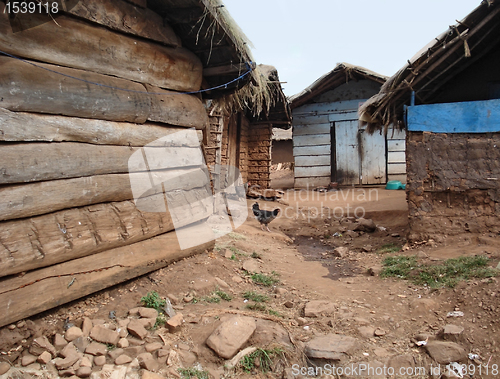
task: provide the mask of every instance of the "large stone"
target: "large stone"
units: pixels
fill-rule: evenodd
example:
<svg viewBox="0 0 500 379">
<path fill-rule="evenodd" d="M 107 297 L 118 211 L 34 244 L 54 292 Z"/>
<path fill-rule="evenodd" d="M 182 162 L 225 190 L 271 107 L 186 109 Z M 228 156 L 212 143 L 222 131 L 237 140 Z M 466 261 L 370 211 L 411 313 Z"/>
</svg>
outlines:
<svg viewBox="0 0 500 379">
<path fill-rule="evenodd" d="M 26 354 L 22 357 L 21 361 L 21 365 L 24 367 L 29 365 L 37 361 L 37 357 L 31 354 Z"/>
<path fill-rule="evenodd" d="M 92 328 L 92 329 L 90 333 L 90 337 L 94 340 L 102 343 L 116 345 L 118 342 L 120 338 L 119 333 L 117 332 L 102 326 L 98 325 L 97 325 Z"/>
<path fill-rule="evenodd" d="M 139 320 L 134 319 L 130 321 L 131 322 L 127 325 L 127 329 L 130 334 L 142 340 L 144 338 L 148 335 L 148 331 L 145 329 L 143 325 Z"/>
<path fill-rule="evenodd" d="M 64 337 L 61 334 L 57 333 L 56 333 L 54 337 L 54 340 L 53 345 L 56 349 L 58 351 L 65 347 L 68 343 Z"/>
<path fill-rule="evenodd" d="M 83 331 L 79 328 L 75 326 L 73 326 L 68 329 L 65 334 L 65 339 L 69 342 L 71 342 L 78 338 L 83 336 Z"/>
<path fill-rule="evenodd" d="M 87 317 L 84 317 L 83 320 L 82 326 L 82 330 L 83 336 L 88 337 L 89 337 L 91 329 L 92 329 L 93 325 L 93 323 L 91 319 Z"/>
<path fill-rule="evenodd" d="M 446 324 L 448 325 L 445 325 L 442 331 L 442 336 L 444 340 L 449 341 L 456 342 L 460 342 L 464 339 L 463 337 L 463 333 L 464 329 L 463 327 L 451 324 Z"/>
<path fill-rule="evenodd" d="M 256 325 L 254 319 L 249 317 L 235 316 L 225 321 L 217 327 L 215 331 L 209 336 L 206 342 L 208 346 L 216 352 L 221 358 L 229 359 L 233 357 L 245 344 L 255 331 Z"/>
<path fill-rule="evenodd" d="M 62 370 L 67 369 L 76 363 L 80 358 L 78 355 L 71 355 L 67 357 L 62 359 L 63 358 L 58 358 L 54 361 L 55 365 L 58 370 Z"/>
<path fill-rule="evenodd" d="M 337 257 L 343 258 L 346 257 L 349 252 L 349 248 L 347 247 L 338 247 L 333 250 L 333 255 Z"/>
<path fill-rule="evenodd" d="M 291 346 L 291 343 L 288 332 L 284 327 L 277 323 L 269 320 L 257 319 L 256 322 L 256 329 L 254 333 L 248 343 L 253 346 L 267 346 L 274 343 L 280 345 Z"/>
<path fill-rule="evenodd" d="M 138 311 L 140 317 L 145 318 L 152 318 L 156 319 L 158 316 L 158 312 L 156 309 L 144 307 L 140 307 Z"/>
<path fill-rule="evenodd" d="M 132 358 L 125 354 L 123 354 L 119 356 L 114 360 L 114 363 L 117 365 L 129 364 L 128 363 L 132 362 Z"/>
<path fill-rule="evenodd" d="M 340 360 L 352 354 L 359 344 L 356 338 L 351 337 L 339 334 L 327 334 L 329 335 L 314 338 L 306 344 L 305 351 L 306 355 L 310 358 Z"/>
<path fill-rule="evenodd" d="M 327 316 L 333 315 L 335 311 L 335 304 L 331 302 L 327 301 L 319 300 L 315 300 L 313 301 L 309 301 L 306 305 L 304 311 L 304 317 L 318 317 L 322 315 Z"/>
<path fill-rule="evenodd" d="M 259 262 L 254 259 L 248 259 L 243 262 L 242 267 L 244 270 L 250 273 L 259 273 L 263 270 L 261 270 Z"/>
<path fill-rule="evenodd" d="M 183 313 L 179 313 L 169 319 L 166 324 L 170 332 L 170 333 L 174 333 L 180 331 L 181 328 L 184 320 L 183 319 Z"/>
<path fill-rule="evenodd" d="M 91 342 L 87 347 L 85 351 L 85 353 L 95 356 L 102 356 L 107 354 L 107 346 L 101 343 L 95 342 Z"/>
<path fill-rule="evenodd" d="M 354 231 L 373 232 L 377 229 L 377 227 L 375 223 L 372 219 L 368 219 L 360 218 L 357 221 L 357 225 L 353 228 Z"/>
<path fill-rule="evenodd" d="M 362 337 L 366 338 L 370 338 L 374 336 L 375 328 L 370 326 L 362 326 L 358 328 L 358 331 Z"/>
<path fill-rule="evenodd" d="M 38 356 L 44 352 L 45 351 L 47 351 L 53 355 L 51 356 L 56 356 L 57 354 L 55 347 L 53 346 L 45 336 L 43 336 L 34 339 L 31 346 L 29 350 L 30 353 L 36 356 Z"/>
<path fill-rule="evenodd" d="M 154 358 L 152 354 L 147 352 L 138 355 L 137 358 L 139 362 L 140 367 L 146 370 L 150 371 L 154 371 L 158 370 L 159 366 L 159 364 Z"/>
<path fill-rule="evenodd" d="M 78 353 L 77 349 L 76 348 L 72 342 L 68 344 L 59 352 L 59 355 L 65 358 L 70 356 L 73 355 L 77 355 Z"/>
<path fill-rule="evenodd" d="M 10 370 L 10 364 L 6 362 L 0 362 L 0 375 L 2 375 L 6 373 Z"/>
<path fill-rule="evenodd" d="M 52 359 L 52 355 L 49 352 L 45 351 L 37 358 L 37 362 L 42 364 L 46 364 Z"/>
<path fill-rule="evenodd" d="M 76 372 L 76 376 L 80 378 L 86 378 L 90 376 L 92 372 L 92 368 L 90 367 L 80 367 Z"/>
<path fill-rule="evenodd" d="M 140 379 L 163 379 L 166 377 L 159 374 L 151 372 L 147 370 L 143 370 L 142 374 L 142 378 Z"/>
<path fill-rule="evenodd" d="M 461 362 L 467 360 L 467 353 L 465 349 L 460 345 L 456 343 L 452 342 L 434 341 L 430 341 L 424 346 L 429 354 L 437 363 L 442 364 L 447 364 L 453 362 Z"/>
<path fill-rule="evenodd" d="M 396 377 L 397 377 L 403 373 L 403 372 L 406 373 L 408 368 L 414 368 L 415 366 L 415 359 L 410 355 L 398 355 L 396 356 L 390 357 L 387 363 L 387 367 L 391 367 L 392 368 L 394 372 Z"/>
</svg>

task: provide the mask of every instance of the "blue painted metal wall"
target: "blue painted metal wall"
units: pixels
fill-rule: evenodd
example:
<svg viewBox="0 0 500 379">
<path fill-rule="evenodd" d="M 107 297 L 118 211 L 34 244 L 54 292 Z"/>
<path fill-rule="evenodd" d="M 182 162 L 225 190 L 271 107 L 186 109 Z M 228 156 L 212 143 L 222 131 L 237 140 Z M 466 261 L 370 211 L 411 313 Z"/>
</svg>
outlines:
<svg viewBox="0 0 500 379">
<path fill-rule="evenodd" d="M 500 132 L 500 99 L 493 100 L 453 103 L 422 105 L 412 106 L 408 107 L 407 119 L 408 131 L 425 131 L 437 133 L 475 133 Z"/>
</svg>

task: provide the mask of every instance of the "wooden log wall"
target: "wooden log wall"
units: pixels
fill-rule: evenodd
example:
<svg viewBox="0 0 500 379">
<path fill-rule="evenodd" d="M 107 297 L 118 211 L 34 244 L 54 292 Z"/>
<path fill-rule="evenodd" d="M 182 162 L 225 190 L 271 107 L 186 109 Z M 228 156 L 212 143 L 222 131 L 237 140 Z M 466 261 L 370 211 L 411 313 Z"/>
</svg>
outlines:
<svg viewBox="0 0 500 379">
<path fill-rule="evenodd" d="M 201 89 L 202 64 L 194 54 L 180 46 L 180 40 L 160 16 L 145 7 L 145 2 L 81 0 L 70 12 L 57 18 L 58 25 L 51 22 L 13 34 L 6 14 L 0 14 L 0 49 L 23 59 L 0 56 L 0 204 L 0 300 L 5 306 L 0 315 L 0 327 L 165 266 L 173 261 L 212 248 L 214 241 L 181 251 L 174 228 L 183 225 L 197 235 L 208 233 L 200 222 L 210 216 L 213 210 L 202 201 L 212 195 L 208 177 L 200 175 L 202 154 L 198 144 L 209 119 L 199 97 L 180 93 Z M 193 204 L 183 215 L 146 211 L 152 207 L 186 204 Z M 136 204 L 131 183 L 149 177 L 150 189 L 141 194 L 141 202 Z M 129 159 L 140 150 L 148 160 L 130 170 Z M 142 147 L 175 132 L 175 141 L 157 143 L 146 151 Z M 188 128 L 198 128 L 198 140 L 189 137 Z M 152 183 L 163 183 L 164 195 L 161 186 Z"/>
</svg>

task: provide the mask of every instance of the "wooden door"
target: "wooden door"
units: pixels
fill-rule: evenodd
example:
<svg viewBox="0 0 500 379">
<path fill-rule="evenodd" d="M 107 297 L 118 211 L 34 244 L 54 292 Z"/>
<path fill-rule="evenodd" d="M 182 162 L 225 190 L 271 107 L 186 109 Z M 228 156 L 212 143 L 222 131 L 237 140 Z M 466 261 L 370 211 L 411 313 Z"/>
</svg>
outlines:
<svg viewBox="0 0 500 379">
<path fill-rule="evenodd" d="M 386 157 L 385 153 L 386 149 L 386 140 L 385 135 L 378 132 L 370 135 L 363 127 L 360 127 L 358 132 L 359 148 L 361 167 L 361 184 L 381 184 L 386 182 Z"/>
<path fill-rule="evenodd" d="M 358 120 L 349 120 L 347 121 L 338 121 L 333 124 L 335 141 L 332 141 L 332 149 L 334 146 L 334 158 L 335 164 L 331 167 L 335 169 L 332 173 L 332 179 L 342 185 L 353 185 L 360 184 L 360 160 L 358 134 Z"/>
</svg>

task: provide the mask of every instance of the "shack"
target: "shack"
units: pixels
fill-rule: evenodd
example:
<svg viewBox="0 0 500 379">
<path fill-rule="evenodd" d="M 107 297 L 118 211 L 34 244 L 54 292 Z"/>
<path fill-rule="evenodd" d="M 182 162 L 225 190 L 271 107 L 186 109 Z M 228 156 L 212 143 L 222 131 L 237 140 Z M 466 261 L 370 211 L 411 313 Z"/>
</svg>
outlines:
<svg viewBox="0 0 500 379">
<path fill-rule="evenodd" d="M 479 234 L 497 236 L 500 232 L 500 133 L 500 38 L 500 5 L 498 1 L 484 1 L 462 20 L 451 27 L 422 49 L 400 70 L 383 85 L 380 92 L 369 100 L 361 109 L 361 119 L 370 131 L 376 133 L 395 124 L 399 130 L 407 130 L 407 197 L 409 209 L 409 240 L 416 241 L 432 238 L 441 242 L 446 235 Z"/>
<path fill-rule="evenodd" d="M 180 178 L 204 167 L 200 144 L 207 145 L 208 103 L 240 110 L 239 104 L 253 104 L 256 120 L 272 101 L 273 92 L 261 86 L 263 76 L 253 63 L 244 37 L 218 0 L 136 0 L 132 2 L 121 0 L 82 0 L 63 2 L 49 17 L 42 7 L 37 8 L 41 13 L 0 13 L 0 155 L 3 159 L 0 174 L 0 303 L 5 306 L 0 314 L 0 326 L 13 322 L 163 267 L 172 261 L 213 248 L 213 240 L 187 249 L 180 248 L 170 212 L 149 212 L 138 208 L 131 189 L 132 175 L 129 171 L 129 159 L 146 145 L 175 133 L 185 133 L 191 127 L 198 131 L 198 139 L 187 138 L 154 147 L 169 165 L 168 170 L 161 163 L 144 166 L 138 169 L 156 176 L 173 169 Z M 182 197 L 187 184 L 194 188 L 193 202 L 213 194 L 209 178 L 204 181 L 187 183 L 182 180 L 169 181 L 166 196 Z M 206 207 L 192 212 L 188 217 L 177 221 L 194 235 L 200 234 L 198 222 L 210 216 L 213 209 Z"/>
<path fill-rule="evenodd" d="M 404 180 L 405 169 L 404 160 L 404 133 L 400 132 L 381 133 L 370 135 L 365 132 L 365 127 L 359 124 L 358 109 L 367 99 L 379 92 L 382 85 L 388 78 L 364 68 L 341 62 L 330 72 L 315 81 L 312 85 L 290 98 L 293 118 L 293 147 L 295 184 L 296 188 L 326 186 L 335 181 L 340 185 L 367 185 L 387 183 L 388 178 Z"/>
</svg>

